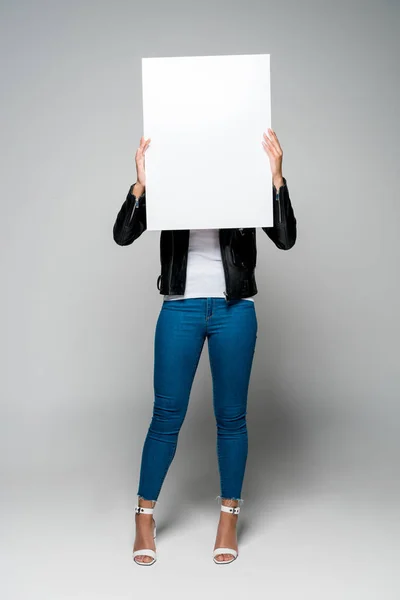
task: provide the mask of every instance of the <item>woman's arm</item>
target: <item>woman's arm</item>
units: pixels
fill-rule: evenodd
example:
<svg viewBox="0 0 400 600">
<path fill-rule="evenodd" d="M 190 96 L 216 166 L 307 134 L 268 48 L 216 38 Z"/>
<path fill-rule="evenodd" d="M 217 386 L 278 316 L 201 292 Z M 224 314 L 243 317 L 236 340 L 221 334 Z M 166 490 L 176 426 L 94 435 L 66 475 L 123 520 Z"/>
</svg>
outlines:
<svg viewBox="0 0 400 600">
<path fill-rule="evenodd" d="M 147 229 L 146 216 L 146 195 L 144 187 L 141 194 L 139 189 L 135 183 L 130 188 L 126 198 L 117 216 L 113 229 L 113 236 L 114 240 L 118 245 L 125 246 L 130 244 L 140 236 Z"/>
<path fill-rule="evenodd" d="M 146 214 L 146 196 L 145 189 L 146 185 L 145 166 L 145 153 L 151 141 L 149 138 L 146 142 L 143 136 L 140 141 L 140 145 L 136 152 L 135 159 L 137 175 L 137 181 L 130 188 L 125 201 L 122 206 L 117 216 L 113 229 L 113 237 L 115 242 L 122 246 L 129 245 L 141 235 L 147 229 Z"/>
<path fill-rule="evenodd" d="M 297 235 L 297 223 L 291 203 L 286 180 L 282 174 L 283 151 L 276 135 L 272 129 L 268 129 L 270 138 L 264 133 L 263 146 L 269 158 L 272 176 L 273 186 L 273 226 L 262 228 L 279 249 L 287 250 L 291 248 L 295 243 Z"/>
<path fill-rule="evenodd" d="M 273 226 L 269 227 L 262 227 L 263 230 L 275 244 L 279 249 L 286 250 L 292 248 L 295 243 L 297 235 L 297 223 L 290 199 L 288 186 L 285 178 L 283 178 L 283 184 L 277 189 L 273 184 Z"/>
</svg>

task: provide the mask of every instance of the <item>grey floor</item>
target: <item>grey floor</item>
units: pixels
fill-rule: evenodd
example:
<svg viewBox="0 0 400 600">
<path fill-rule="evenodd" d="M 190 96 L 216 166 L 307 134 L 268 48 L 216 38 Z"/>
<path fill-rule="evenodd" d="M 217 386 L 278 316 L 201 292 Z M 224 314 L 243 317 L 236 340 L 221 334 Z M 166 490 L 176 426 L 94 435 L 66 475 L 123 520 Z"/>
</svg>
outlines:
<svg viewBox="0 0 400 600">
<path fill-rule="evenodd" d="M 366 452 L 357 453 L 354 445 L 354 452 L 344 451 L 341 463 L 336 452 L 334 461 L 315 459 L 305 470 L 303 460 L 294 452 L 258 461 L 253 452 L 247 472 L 247 495 L 240 518 L 239 541 L 240 556 L 236 562 L 226 566 L 216 566 L 211 559 L 219 508 L 208 482 L 215 479 L 215 472 L 208 479 L 203 466 L 204 484 L 201 494 L 195 494 L 202 484 L 201 478 L 192 484 L 193 465 L 185 462 L 184 450 L 178 454 L 159 501 L 156 514 L 158 529 L 158 562 L 152 567 L 138 567 L 131 561 L 134 486 L 125 471 L 107 466 L 102 469 L 65 470 L 61 474 L 33 472 L 4 477 L 1 513 L 2 596 L 5 600 L 46 599 L 109 600 L 136 598 L 162 598 L 215 597 L 264 597 L 276 600 L 321 600 L 398 600 L 400 596 L 398 576 L 400 527 L 397 481 L 388 466 L 387 456 L 373 459 Z M 182 477 L 191 484 L 183 491 Z"/>
</svg>

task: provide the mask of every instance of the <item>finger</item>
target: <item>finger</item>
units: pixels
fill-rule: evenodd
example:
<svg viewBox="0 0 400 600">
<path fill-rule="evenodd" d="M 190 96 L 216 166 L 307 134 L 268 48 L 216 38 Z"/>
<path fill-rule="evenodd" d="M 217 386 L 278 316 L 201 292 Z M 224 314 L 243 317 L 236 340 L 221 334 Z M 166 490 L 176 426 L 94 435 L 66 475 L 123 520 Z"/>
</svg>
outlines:
<svg viewBox="0 0 400 600">
<path fill-rule="evenodd" d="M 273 148 L 276 155 L 278 156 L 282 156 L 283 154 L 282 150 L 278 143 L 275 141 L 271 141 L 271 144 Z"/>
<path fill-rule="evenodd" d="M 279 152 L 278 151 L 273 144 L 269 138 L 265 136 L 265 141 L 263 141 L 263 143 L 265 146 L 273 156 L 279 156 Z"/>
<path fill-rule="evenodd" d="M 148 147 L 149 147 L 150 141 L 148 141 L 143 148 L 143 154 L 145 154 Z"/>
<path fill-rule="evenodd" d="M 266 139 L 262 141 L 263 146 L 270 151 L 272 151 L 273 148 L 271 143 L 270 140 Z"/>
<path fill-rule="evenodd" d="M 270 144 L 271 147 L 277 149 L 276 144 L 272 136 L 270 137 L 265 133 L 264 132 L 263 136 L 266 143 Z M 269 129 L 268 131 L 270 131 Z"/>
<path fill-rule="evenodd" d="M 278 154 L 282 151 L 281 150 L 275 134 L 274 133 L 272 129 L 268 128 L 268 130 L 270 137 L 270 141 L 273 147 Z"/>
<path fill-rule="evenodd" d="M 272 141 L 281 153 L 283 153 L 279 140 L 274 130 L 273 130 L 269 128 L 268 131 L 270 132 Z"/>
<path fill-rule="evenodd" d="M 276 157 L 273 153 L 271 149 L 263 142 L 263 147 L 270 160 L 277 158 Z"/>
<path fill-rule="evenodd" d="M 137 150 L 137 154 L 142 154 L 145 148 L 146 143 L 145 142 L 145 138 L 142 136 L 140 140 L 140 144 Z"/>
</svg>

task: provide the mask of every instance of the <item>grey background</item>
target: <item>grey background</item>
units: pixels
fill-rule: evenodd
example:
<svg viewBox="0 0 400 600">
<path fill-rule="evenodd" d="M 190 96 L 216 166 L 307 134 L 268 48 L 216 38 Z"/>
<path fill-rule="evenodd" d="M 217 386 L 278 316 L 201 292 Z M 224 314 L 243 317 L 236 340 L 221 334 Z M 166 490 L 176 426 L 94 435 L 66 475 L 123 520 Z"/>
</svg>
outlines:
<svg viewBox="0 0 400 600">
<path fill-rule="evenodd" d="M 37 598 L 121 599 L 145 597 L 215 597 L 262 593 L 272 599 L 398 600 L 400 587 L 394 570 L 399 560 L 399 355 L 398 206 L 399 5 L 396 1 L 276 2 L 106 2 L 82 1 L 1 3 L 2 112 L 1 207 L 1 445 L 2 504 L 1 513 L 2 596 L 8 599 Z M 250 447 L 240 520 L 239 559 L 229 567 L 216 567 L 211 558 L 219 512 L 215 498 L 219 492 L 207 347 L 202 357 L 175 459 L 160 496 L 157 508 L 159 562 L 149 570 L 132 565 L 133 513 L 141 449 L 151 414 L 153 333 L 162 299 L 156 288 L 159 265 L 159 232 L 147 232 L 129 248 L 118 247 L 112 240 L 112 225 L 129 187 L 135 179 L 134 155 L 141 133 L 140 57 L 147 56 L 259 53 L 272 53 L 273 123 L 284 149 L 284 166 L 298 223 L 298 244 L 289 252 L 281 251 L 258 229 L 258 342 L 250 389 L 248 418 Z M 246 198 L 245 178 L 237 191 Z M 207 191 L 207 179 L 197 182 Z"/>
</svg>

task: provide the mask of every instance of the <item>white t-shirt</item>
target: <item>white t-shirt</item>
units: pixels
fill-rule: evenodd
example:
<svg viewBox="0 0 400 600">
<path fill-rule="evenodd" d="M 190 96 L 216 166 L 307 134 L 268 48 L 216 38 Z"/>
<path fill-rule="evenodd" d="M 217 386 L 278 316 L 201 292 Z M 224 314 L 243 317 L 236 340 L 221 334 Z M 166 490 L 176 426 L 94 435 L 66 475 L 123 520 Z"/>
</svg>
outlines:
<svg viewBox="0 0 400 600">
<path fill-rule="evenodd" d="M 218 229 L 190 229 L 187 265 L 186 285 L 184 295 L 165 295 L 164 300 L 175 300 L 187 298 L 208 297 L 220 297 L 225 298 L 225 278 L 220 248 Z M 250 300 L 254 302 L 253 297 L 249 297 L 245 300 Z"/>
</svg>

